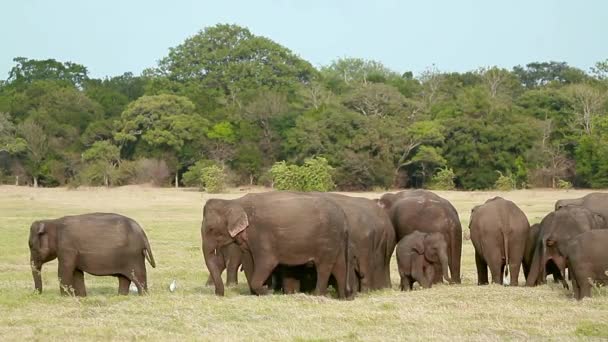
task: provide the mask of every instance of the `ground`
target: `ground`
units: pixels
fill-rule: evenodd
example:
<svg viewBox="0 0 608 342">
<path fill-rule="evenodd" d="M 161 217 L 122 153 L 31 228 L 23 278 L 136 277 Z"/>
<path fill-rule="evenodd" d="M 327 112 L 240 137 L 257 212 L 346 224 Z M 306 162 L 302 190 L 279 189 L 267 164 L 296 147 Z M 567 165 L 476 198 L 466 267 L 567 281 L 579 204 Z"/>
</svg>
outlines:
<svg viewBox="0 0 608 342">
<path fill-rule="evenodd" d="M 228 288 L 224 298 L 213 296 L 213 288 L 203 286 L 208 277 L 201 251 L 200 228 L 203 202 L 210 197 L 235 198 L 255 189 L 235 189 L 228 194 L 208 195 L 189 189 L 164 189 L 140 187 L 69 189 L 37 189 L 0 185 L 0 340 L 238 340 L 315 341 L 466 340 L 608 338 L 608 295 L 604 289 L 595 290 L 594 297 L 578 302 L 557 283 L 534 288 L 491 286 L 477 287 L 473 248 L 467 237 L 470 208 L 496 195 L 512 200 L 526 213 L 531 223 L 539 222 L 552 208 L 556 199 L 581 197 L 590 191 L 529 190 L 508 192 L 437 192 L 453 203 L 459 212 L 465 237 L 463 249 L 462 272 L 462 285 L 440 285 L 428 290 L 418 290 L 407 293 L 398 291 L 398 275 L 393 261 L 393 289 L 359 296 L 354 301 L 341 301 L 327 297 L 274 295 L 258 297 L 248 295 L 242 273 L 238 287 Z M 150 292 L 148 296 L 117 297 L 117 279 L 110 277 L 85 276 L 89 297 L 82 299 L 59 296 L 56 261 L 43 266 L 43 295 L 33 294 L 27 239 L 30 225 L 33 220 L 93 211 L 116 212 L 134 218 L 146 229 L 158 267 L 154 269 L 148 265 Z M 372 198 L 380 197 L 380 193 L 351 193 L 348 195 Z M 175 279 L 178 287 L 174 293 L 169 292 L 168 285 Z"/>
</svg>

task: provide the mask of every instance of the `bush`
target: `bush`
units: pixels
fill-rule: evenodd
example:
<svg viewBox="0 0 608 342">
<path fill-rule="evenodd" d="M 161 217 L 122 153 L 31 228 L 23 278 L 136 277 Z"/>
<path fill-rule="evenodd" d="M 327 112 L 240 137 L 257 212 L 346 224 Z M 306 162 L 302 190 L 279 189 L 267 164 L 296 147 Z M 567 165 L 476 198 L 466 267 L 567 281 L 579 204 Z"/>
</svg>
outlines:
<svg viewBox="0 0 608 342">
<path fill-rule="evenodd" d="M 216 165 L 211 165 L 201 169 L 201 181 L 204 187 L 204 190 L 209 193 L 218 193 L 222 192 L 225 188 L 225 177 L 224 170 L 220 167 Z"/>
<path fill-rule="evenodd" d="M 275 163 L 269 172 L 272 178 L 274 188 L 281 190 L 306 191 L 319 191 L 324 192 L 329 191 L 335 188 L 335 184 L 332 177 L 333 169 L 325 158 L 319 157 L 307 159 L 303 166 L 289 165 L 284 161 Z"/>
<path fill-rule="evenodd" d="M 514 178 L 511 174 L 503 175 L 500 171 L 496 171 L 500 174 L 493 187 L 497 190 L 504 191 L 508 191 L 512 190 L 516 188 L 516 183 Z"/>
<path fill-rule="evenodd" d="M 560 189 L 572 189 L 573 186 L 572 183 L 566 180 L 559 179 L 557 183 L 557 188 Z"/>
<path fill-rule="evenodd" d="M 446 167 L 441 169 L 432 177 L 431 182 L 429 188 L 435 190 L 455 190 L 455 185 L 454 180 L 456 176 L 452 169 Z"/>
<path fill-rule="evenodd" d="M 182 176 L 182 181 L 185 186 L 192 187 L 198 187 L 203 188 L 203 184 L 202 177 L 203 176 L 202 171 L 204 168 L 209 167 L 216 164 L 212 161 L 208 160 L 200 160 L 193 165 L 188 168 L 188 171 L 184 172 Z"/>
</svg>

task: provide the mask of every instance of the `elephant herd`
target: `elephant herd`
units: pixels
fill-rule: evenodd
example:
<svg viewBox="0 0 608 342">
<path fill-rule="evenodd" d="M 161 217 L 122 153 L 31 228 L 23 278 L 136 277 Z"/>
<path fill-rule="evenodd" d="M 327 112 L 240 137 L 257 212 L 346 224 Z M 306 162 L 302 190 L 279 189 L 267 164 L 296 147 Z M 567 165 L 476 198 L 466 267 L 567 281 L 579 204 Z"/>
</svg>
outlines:
<svg viewBox="0 0 608 342">
<path fill-rule="evenodd" d="M 216 295 L 224 295 L 224 286 L 221 275 L 225 269 L 227 286 L 237 283 L 239 270 L 244 271 L 251 294 L 263 295 L 271 291 L 290 293 L 302 292 L 325 295 L 331 284 L 339 298 L 351 298 L 357 293 L 391 287 L 390 262 L 395 250 L 402 291 L 412 290 L 415 281 L 425 288 L 444 281 L 458 284 L 461 280 L 462 228 L 457 211 L 449 201 L 427 190 L 406 190 L 373 200 L 330 193 L 272 192 L 249 194 L 234 200 L 210 199 L 204 204 L 201 231 L 203 256 L 209 273 L 208 285 L 214 285 Z M 531 227 L 524 213 L 512 202 L 499 197 L 493 198 L 471 210 L 470 235 L 474 247 L 479 285 L 488 284 L 488 268 L 494 283 L 503 284 L 503 277 L 510 276 L 509 285 L 517 285 L 521 265 L 528 287 L 543 283 L 549 273 L 568 288 L 565 271 L 567 267 L 576 299 L 591 295 L 593 281 L 608 283 L 608 194 L 593 193 L 579 199 L 556 201 L 555 210 Z M 146 260 L 155 268 L 155 261 L 145 232 L 134 220 L 118 214 L 93 213 L 33 222 L 30 228 L 29 244 L 35 289 L 42 292 L 41 266 L 57 257 L 61 293 L 85 296 L 84 273 L 115 276 L 119 281 L 119 294 L 127 294 L 132 282 L 140 294 L 147 292 Z"/>
</svg>

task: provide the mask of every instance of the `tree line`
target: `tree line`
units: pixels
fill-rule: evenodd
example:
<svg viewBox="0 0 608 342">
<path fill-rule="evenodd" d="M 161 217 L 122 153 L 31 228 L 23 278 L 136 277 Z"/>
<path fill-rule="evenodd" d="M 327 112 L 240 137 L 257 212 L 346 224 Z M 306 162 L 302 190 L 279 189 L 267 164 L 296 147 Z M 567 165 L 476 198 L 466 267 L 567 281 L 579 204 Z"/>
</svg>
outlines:
<svg viewBox="0 0 608 342">
<path fill-rule="evenodd" d="M 489 189 L 506 180 L 513 187 L 608 187 L 608 58 L 586 72 L 562 62 L 536 62 L 511 68 L 485 67 L 462 73 L 441 71 L 432 66 L 416 77 L 412 72 L 399 73 L 376 61 L 354 58 L 342 58 L 318 68 L 272 40 L 254 34 L 241 26 L 221 24 L 204 29 L 174 48 L 154 66 L 137 75 L 131 73 L 98 79 L 89 76 L 87 68 L 77 63 L 19 57 L 0 86 L 0 178 L 2 182 L 49 186 L 78 185 L 118 185 L 152 181 L 159 185 L 198 185 L 200 169 L 212 165 L 220 167 L 232 184 L 272 184 L 271 167 L 281 161 L 300 166 L 311 157 L 323 157 L 338 189 L 361 190 L 376 188 L 445 186 L 463 189 Z"/>
</svg>

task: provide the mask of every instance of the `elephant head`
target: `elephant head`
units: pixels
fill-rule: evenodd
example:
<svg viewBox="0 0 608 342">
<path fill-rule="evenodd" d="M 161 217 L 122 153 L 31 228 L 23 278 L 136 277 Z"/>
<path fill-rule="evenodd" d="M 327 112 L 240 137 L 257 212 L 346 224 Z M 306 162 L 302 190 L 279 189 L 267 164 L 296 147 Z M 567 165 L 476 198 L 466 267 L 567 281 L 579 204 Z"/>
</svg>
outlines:
<svg viewBox="0 0 608 342">
<path fill-rule="evenodd" d="M 30 261 L 35 288 L 40 294 L 42 291 L 42 286 L 41 269 L 43 264 L 49 261 L 53 260 L 57 257 L 56 228 L 57 228 L 55 224 L 49 221 L 36 221 L 31 224 L 30 230 L 29 241 L 28 241 L 30 252 Z"/>
<path fill-rule="evenodd" d="M 558 210 L 561 208 L 568 206 L 582 206 L 583 204 L 583 198 L 580 198 L 576 199 L 564 199 L 556 201 L 554 210 Z"/>
<path fill-rule="evenodd" d="M 218 249 L 234 241 L 236 241 L 243 249 L 246 239 L 245 229 L 249 226 L 249 221 L 246 213 L 242 206 L 235 202 L 227 200 L 211 199 L 205 204 L 203 212 L 203 220 L 201 230 L 203 245 L 203 252 L 206 265 L 214 282 L 216 295 L 224 296 L 224 287 L 221 278 L 221 273 L 218 267 Z"/>
<path fill-rule="evenodd" d="M 399 199 L 398 195 L 396 194 L 391 193 L 387 193 L 380 197 L 382 198 L 376 200 L 378 206 L 386 210 L 390 210 L 395 202 Z"/>
<path fill-rule="evenodd" d="M 424 253 L 425 259 L 429 262 L 433 264 L 441 264 L 443 276 L 447 282 L 451 283 L 452 281 L 448 273 L 448 264 L 447 243 L 444 237 L 441 233 L 436 232 L 436 233 L 427 234 L 424 240 Z"/>
</svg>

